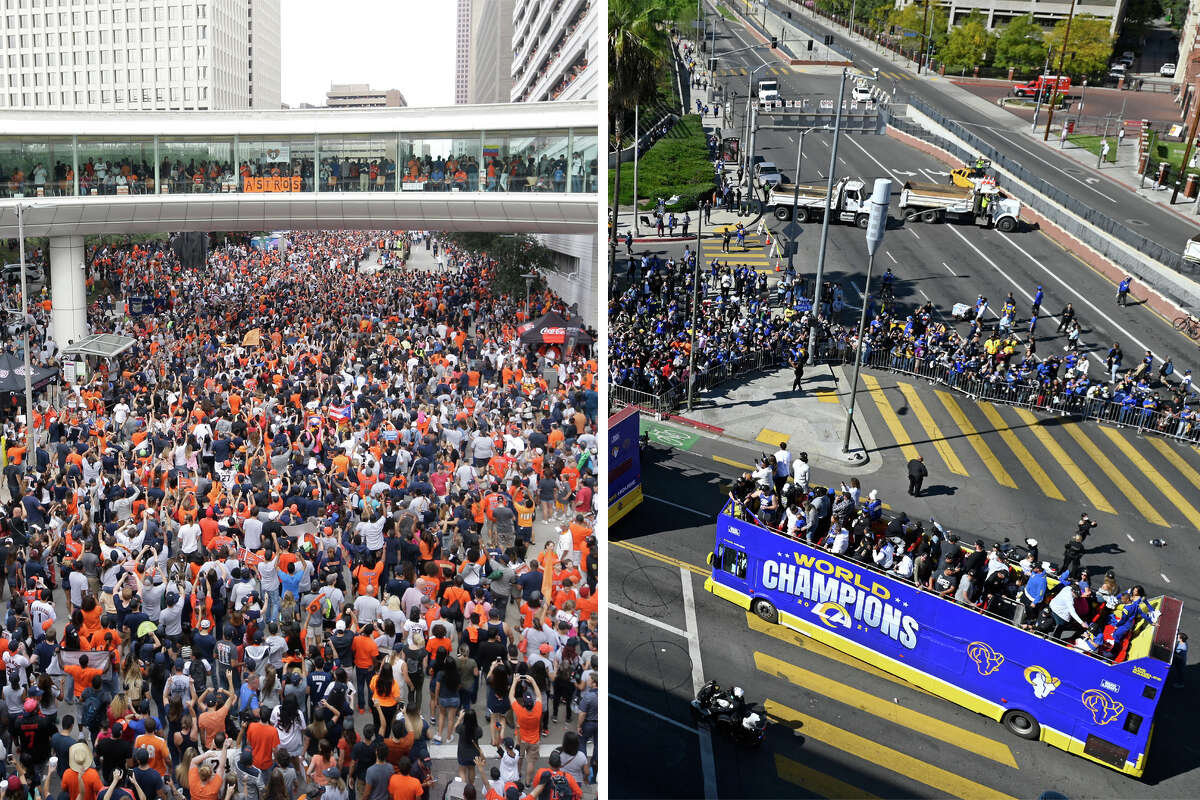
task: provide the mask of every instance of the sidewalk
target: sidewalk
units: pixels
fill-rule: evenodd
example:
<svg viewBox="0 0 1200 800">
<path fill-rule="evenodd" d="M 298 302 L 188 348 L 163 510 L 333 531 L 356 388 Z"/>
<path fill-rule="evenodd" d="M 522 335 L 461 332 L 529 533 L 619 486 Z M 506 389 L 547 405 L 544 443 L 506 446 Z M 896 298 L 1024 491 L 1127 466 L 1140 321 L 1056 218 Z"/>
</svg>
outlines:
<svg viewBox="0 0 1200 800">
<path fill-rule="evenodd" d="M 878 459 L 871 460 L 867 454 L 875 449 L 875 441 L 859 415 L 851 434 L 850 451 L 843 454 L 842 448 L 853 369 L 820 364 L 806 367 L 802 391 L 792 392 L 793 372 L 785 364 L 747 379 L 733 380 L 699 395 L 691 412 L 681 409 L 675 419 L 694 422 L 711 432 L 746 442 L 769 453 L 777 449 L 781 441 L 788 441 L 793 452 L 802 449 L 808 452 L 812 466 L 840 472 L 850 465 L 863 474 L 874 473 L 883 463 Z M 860 381 L 857 405 L 871 401 Z"/>
</svg>

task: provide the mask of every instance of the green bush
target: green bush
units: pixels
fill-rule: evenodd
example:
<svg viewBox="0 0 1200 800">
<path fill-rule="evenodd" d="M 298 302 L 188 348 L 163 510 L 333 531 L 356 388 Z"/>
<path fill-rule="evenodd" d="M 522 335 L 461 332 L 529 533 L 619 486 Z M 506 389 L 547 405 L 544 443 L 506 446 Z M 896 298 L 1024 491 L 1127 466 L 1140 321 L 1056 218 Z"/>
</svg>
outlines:
<svg viewBox="0 0 1200 800">
<path fill-rule="evenodd" d="M 711 192 L 716 183 L 701 119 L 698 115 L 689 115 L 682 118 L 668 135 L 656 143 L 638 161 L 638 193 L 644 200 L 638 204 L 641 209 L 653 209 L 659 197 L 668 198 L 679 194 L 679 202 L 667 207 L 677 211 L 698 209 L 698 196 Z M 627 208 L 633 203 L 633 162 L 621 165 L 621 190 L 619 200 L 622 207 Z M 609 169 L 609 193 L 614 192 L 615 170 Z"/>
</svg>

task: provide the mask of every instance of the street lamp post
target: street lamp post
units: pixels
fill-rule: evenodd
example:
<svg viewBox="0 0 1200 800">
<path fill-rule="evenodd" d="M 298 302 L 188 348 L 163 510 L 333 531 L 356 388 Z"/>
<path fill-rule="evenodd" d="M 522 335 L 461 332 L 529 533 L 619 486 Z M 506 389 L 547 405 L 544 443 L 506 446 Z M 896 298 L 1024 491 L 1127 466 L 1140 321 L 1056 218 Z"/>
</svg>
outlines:
<svg viewBox="0 0 1200 800">
<path fill-rule="evenodd" d="M 32 392 L 28 310 L 28 295 L 25 256 L 25 242 L 23 220 L 25 205 L 18 203 L 16 207 L 18 226 L 21 292 L 21 324 L 23 348 L 26 431 L 26 459 L 33 459 L 29 463 L 36 464 L 36 443 L 32 407 Z"/>
<path fill-rule="evenodd" d="M 526 322 L 530 321 L 531 313 L 531 282 L 538 277 L 538 273 L 534 272 L 520 274 L 525 279 L 527 292 L 525 308 L 525 312 Z"/>
<path fill-rule="evenodd" d="M 640 147 L 639 124 L 639 105 L 635 103 L 634 138 L 633 201 L 633 224 L 635 237 L 640 236 L 640 228 L 638 218 L 639 217 L 637 204 L 638 192 L 638 166 Z M 621 165 L 618 162 L 618 170 Z"/>
<path fill-rule="evenodd" d="M 1041 78 L 1041 85 L 1036 96 L 1035 106 L 1031 129 L 1035 134 L 1038 126 L 1038 118 L 1043 95 L 1046 85 L 1046 74 L 1048 70 L 1053 48 L 1051 47 L 1047 49 L 1047 54 Z"/>
<path fill-rule="evenodd" d="M 849 452 L 849 444 L 855 408 L 856 395 L 862 362 L 863 344 L 869 298 L 869 285 L 876 253 L 882 242 L 886 228 L 887 210 L 890 202 L 891 180 L 884 178 L 876 179 L 871 199 L 871 208 L 866 237 L 868 253 L 868 264 L 862 299 L 862 305 L 855 352 L 855 367 L 842 449 L 843 453 Z"/>
</svg>

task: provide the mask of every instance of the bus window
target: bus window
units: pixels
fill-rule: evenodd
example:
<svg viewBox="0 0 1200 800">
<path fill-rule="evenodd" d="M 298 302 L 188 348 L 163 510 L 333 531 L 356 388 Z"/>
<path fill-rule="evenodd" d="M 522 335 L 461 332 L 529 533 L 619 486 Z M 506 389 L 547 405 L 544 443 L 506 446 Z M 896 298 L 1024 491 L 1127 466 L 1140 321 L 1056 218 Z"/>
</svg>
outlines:
<svg viewBox="0 0 1200 800">
<path fill-rule="evenodd" d="M 718 548 L 715 566 L 720 569 L 742 579 L 746 578 L 747 558 L 744 552 L 722 544 Z"/>
</svg>

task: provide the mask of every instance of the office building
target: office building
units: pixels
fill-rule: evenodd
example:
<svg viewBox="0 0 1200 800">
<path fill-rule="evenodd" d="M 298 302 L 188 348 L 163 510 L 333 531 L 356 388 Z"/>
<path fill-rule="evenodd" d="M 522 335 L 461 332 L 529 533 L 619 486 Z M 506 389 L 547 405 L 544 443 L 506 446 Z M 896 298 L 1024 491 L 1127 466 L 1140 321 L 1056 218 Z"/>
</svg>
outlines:
<svg viewBox="0 0 1200 800">
<path fill-rule="evenodd" d="M 599 89 L 600 30 L 599 21 L 601 4 L 593 0 L 520 0 L 516 3 L 513 20 L 511 99 L 515 102 L 569 99 L 591 99 L 597 97 Z"/>
<path fill-rule="evenodd" d="M 505 103 L 510 101 L 511 89 L 513 16 L 517 0 L 473 0 L 472 7 L 469 65 L 470 73 L 468 100 L 474 104 Z"/>
<path fill-rule="evenodd" d="M 455 45 L 456 49 L 454 99 L 454 104 L 466 104 L 469 99 L 472 4 L 472 0 L 457 0 L 456 31 Z"/>
<path fill-rule="evenodd" d="M 368 84 L 332 84 L 326 95 L 326 107 L 349 108 L 402 107 L 408 105 L 402 93 L 398 89 L 378 90 L 371 89 Z"/>
<path fill-rule="evenodd" d="M 106 0 L 102 3 L 95 0 L 0 0 L 0 108 L 94 110 L 215 110 L 280 107 L 280 0 Z"/>
<path fill-rule="evenodd" d="M 979 12 L 984 18 L 989 29 L 1002 27 L 1015 18 L 1033 13 L 1034 20 L 1046 28 L 1052 28 L 1058 21 L 1067 19 L 1071 12 L 1072 0 L 1040 0 L 1032 3 L 1028 0 L 935 0 L 947 13 L 951 25 L 958 25 L 973 11 Z M 1122 23 L 1127 0 L 1077 0 L 1074 6 L 1075 16 L 1092 15 L 1110 21 L 1110 31 L 1115 34 Z M 923 2 L 923 0 L 896 0 L 896 8 L 902 8 L 913 2 Z"/>
</svg>

